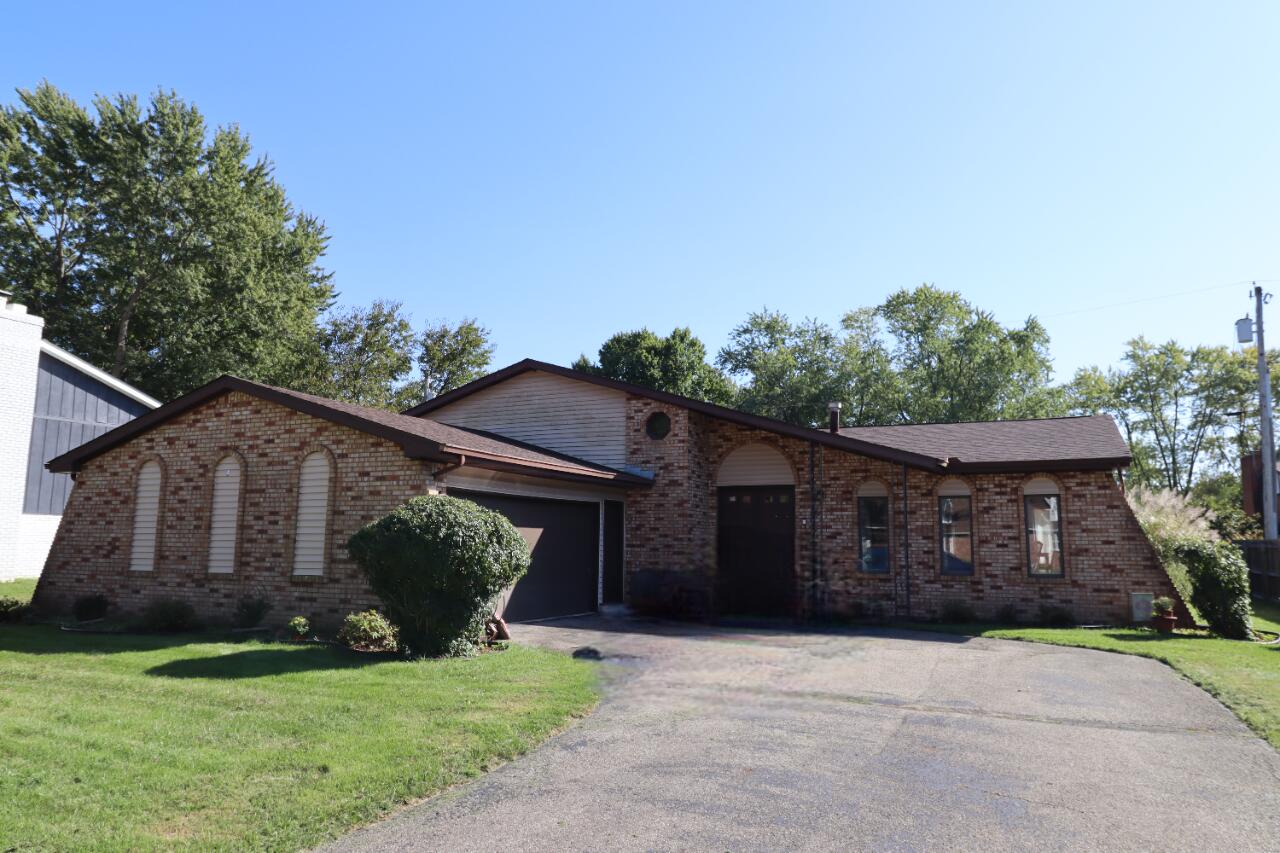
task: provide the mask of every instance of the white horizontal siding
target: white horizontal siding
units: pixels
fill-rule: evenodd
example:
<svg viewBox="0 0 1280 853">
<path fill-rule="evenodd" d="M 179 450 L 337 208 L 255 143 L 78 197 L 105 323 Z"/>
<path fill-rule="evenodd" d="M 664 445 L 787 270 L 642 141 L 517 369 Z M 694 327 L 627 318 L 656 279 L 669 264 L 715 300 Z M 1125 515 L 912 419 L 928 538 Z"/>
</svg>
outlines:
<svg viewBox="0 0 1280 853">
<path fill-rule="evenodd" d="M 158 518 L 162 481 L 162 473 L 159 463 L 149 460 L 141 466 L 137 474 L 134 524 L 130 562 L 130 569 L 136 571 L 150 571 L 154 569 L 156 545 L 158 536 Z"/>
<path fill-rule="evenodd" d="M 317 452 L 309 455 L 303 460 L 299 478 L 299 492 L 296 522 L 294 563 L 294 574 L 313 575 L 322 574 L 325 566 L 325 540 L 327 529 L 327 519 L 330 473 L 330 461 L 325 453 Z"/>
<path fill-rule="evenodd" d="M 753 443 L 737 448 L 728 455 L 722 463 L 717 474 L 717 486 L 790 485 L 794 485 L 794 476 L 790 463 L 778 450 L 765 444 Z"/>
<path fill-rule="evenodd" d="M 610 467 L 624 468 L 626 464 L 626 396 L 623 392 L 539 371 L 531 371 L 496 384 L 429 413 L 425 416 L 452 425 L 488 431 Z"/>
<path fill-rule="evenodd" d="M 225 457 L 216 467 L 214 475 L 209 545 L 208 571 L 212 573 L 231 573 L 234 568 L 239 510 L 239 499 L 241 476 L 241 465 L 235 457 Z"/>
</svg>

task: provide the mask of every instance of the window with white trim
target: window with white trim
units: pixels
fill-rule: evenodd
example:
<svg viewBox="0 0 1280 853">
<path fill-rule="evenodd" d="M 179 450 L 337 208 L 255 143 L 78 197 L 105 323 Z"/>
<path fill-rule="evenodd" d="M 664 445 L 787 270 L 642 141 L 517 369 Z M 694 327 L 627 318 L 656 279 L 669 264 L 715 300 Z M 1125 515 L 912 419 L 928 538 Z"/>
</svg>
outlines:
<svg viewBox="0 0 1280 853">
<path fill-rule="evenodd" d="M 1026 529 L 1026 554 L 1029 574 L 1043 576 L 1060 576 L 1064 574 L 1065 566 L 1062 550 L 1062 527 L 1061 498 L 1058 486 L 1055 482 L 1046 478 L 1037 478 L 1028 482 L 1024 488 L 1024 514 Z"/>
<path fill-rule="evenodd" d="M 328 509 L 331 472 L 331 464 L 327 453 L 317 451 L 306 456 L 302 462 L 299 475 L 299 485 L 295 532 L 293 573 L 297 575 L 321 575 L 325 567 Z"/>
<path fill-rule="evenodd" d="M 973 574 L 972 498 L 969 489 L 961 480 L 945 481 L 940 488 L 938 496 L 941 573 L 966 575 Z"/>
<path fill-rule="evenodd" d="M 163 476 L 160 464 L 154 460 L 149 460 L 140 467 L 136 476 L 135 511 L 129 568 L 133 571 L 150 571 L 154 569 L 159 526 L 158 518 Z"/>
<path fill-rule="evenodd" d="M 213 573 L 231 573 L 234 569 L 238 533 L 239 503 L 241 480 L 241 463 L 237 457 L 228 454 L 215 467 L 212 494 L 208 562 L 208 572 Z"/>
</svg>

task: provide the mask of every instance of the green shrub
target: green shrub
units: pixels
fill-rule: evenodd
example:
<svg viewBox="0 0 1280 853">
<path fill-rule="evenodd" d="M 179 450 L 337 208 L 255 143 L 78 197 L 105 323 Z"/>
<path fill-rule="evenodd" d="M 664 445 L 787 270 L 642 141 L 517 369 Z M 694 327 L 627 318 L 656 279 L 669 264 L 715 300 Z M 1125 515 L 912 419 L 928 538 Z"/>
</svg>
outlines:
<svg viewBox="0 0 1280 853">
<path fill-rule="evenodd" d="M 1226 542 L 1188 539 L 1177 544 L 1173 560 L 1184 567 L 1191 586 L 1191 602 L 1213 632 L 1223 637 L 1234 639 L 1251 639 L 1253 635 L 1250 621 L 1251 611 L 1249 578 L 1247 566 L 1237 546 Z"/>
<path fill-rule="evenodd" d="M 398 647 L 397 629 L 377 610 L 369 610 L 361 612 L 354 612 L 347 615 L 337 635 L 339 641 L 352 648 L 373 651 L 395 651 Z"/>
<path fill-rule="evenodd" d="M 347 543 L 350 555 L 361 566 L 373 590 L 383 602 L 388 618 L 398 627 L 401 644 L 414 656 L 430 656 L 468 654 L 479 640 L 496 596 L 526 573 L 530 560 L 527 546 L 517 531 L 504 516 L 462 499 L 434 495 L 413 498 L 354 534 Z"/>
<path fill-rule="evenodd" d="M 149 603 L 143 610 L 136 626 L 143 631 L 162 633 L 172 633 L 192 630 L 199 626 L 194 608 L 190 603 L 177 599 L 158 599 Z"/>
<path fill-rule="evenodd" d="M 1153 615 L 1166 616 L 1173 614 L 1175 606 L 1175 601 L 1171 597 L 1165 596 L 1161 596 L 1153 599 L 1152 606 Z"/>
<path fill-rule="evenodd" d="M 310 632 L 310 620 L 303 616 L 295 616 L 288 621 L 287 626 L 295 638 L 305 638 Z"/>
<path fill-rule="evenodd" d="M 1050 627 L 1073 627 L 1077 622 L 1072 611 L 1068 608 L 1056 605 L 1042 605 L 1039 612 L 1039 622 L 1043 625 Z"/>
<path fill-rule="evenodd" d="M 79 597 L 74 601 L 72 610 L 74 618 L 81 622 L 89 621 L 103 618 L 111 608 L 111 602 L 106 596 L 99 594 L 92 594 Z"/>
<path fill-rule="evenodd" d="M 944 602 L 940 610 L 940 621 L 944 623 L 959 624 L 973 623 L 977 621 L 976 614 L 972 607 L 963 601 L 952 600 Z"/>
<path fill-rule="evenodd" d="M 265 597 L 257 596 L 245 596 L 238 601 L 233 616 L 236 627 L 243 628 L 253 628 L 259 626 L 268 613 L 273 609 L 273 605 Z"/>
<path fill-rule="evenodd" d="M 0 623 L 20 621 L 28 613 L 29 608 L 28 604 L 16 598 L 5 596 L 0 597 Z"/>
</svg>

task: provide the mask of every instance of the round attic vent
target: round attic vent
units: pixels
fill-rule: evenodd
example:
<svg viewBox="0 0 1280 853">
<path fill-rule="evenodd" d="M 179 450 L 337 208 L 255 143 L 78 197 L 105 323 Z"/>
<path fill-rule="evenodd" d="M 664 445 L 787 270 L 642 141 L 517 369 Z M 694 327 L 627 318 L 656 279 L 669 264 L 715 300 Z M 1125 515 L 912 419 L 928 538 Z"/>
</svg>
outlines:
<svg viewBox="0 0 1280 853">
<path fill-rule="evenodd" d="M 648 417 L 645 424 L 645 429 L 646 433 L 651 439 L 658 440 L 664 439 L 669 433 L 671 428 L 671 422 L 669 416 L 662 412 L 655 412 Z"/>
</svg>

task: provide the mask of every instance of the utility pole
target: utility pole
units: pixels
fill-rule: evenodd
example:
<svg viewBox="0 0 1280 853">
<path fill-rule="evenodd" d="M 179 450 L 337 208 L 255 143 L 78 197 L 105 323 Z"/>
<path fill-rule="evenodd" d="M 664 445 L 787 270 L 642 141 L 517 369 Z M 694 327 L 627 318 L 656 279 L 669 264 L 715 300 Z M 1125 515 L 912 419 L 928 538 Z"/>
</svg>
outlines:
<svg viewBox="0 0 1280 853">
<path fill-rule="evenodd" d="M 1276 503 L 1276 478 L 1271 385 L 1265 345 L 1263 317 L 1263 306 L 1269 299 L 1269 295 L 1264 295 L 1262 288 L 1255 283 L 1253 294 L 1255 298 L 1256 310 L 1255 328 L 1258 364 L 1261 436 L 1260 462 L 1262 481 L 1262 505 L 1264 540 L 1275 541 L 1280 537 L 1277 530 Z"/>
</svg>

